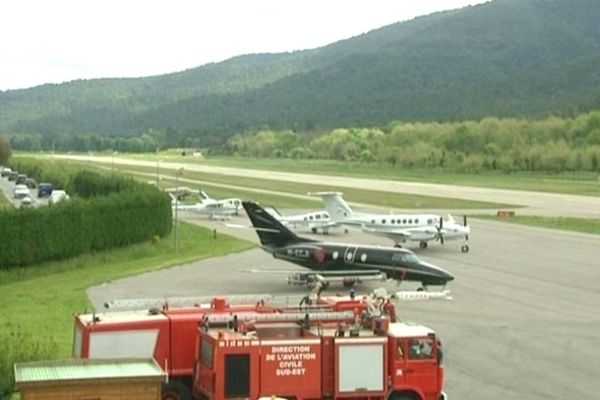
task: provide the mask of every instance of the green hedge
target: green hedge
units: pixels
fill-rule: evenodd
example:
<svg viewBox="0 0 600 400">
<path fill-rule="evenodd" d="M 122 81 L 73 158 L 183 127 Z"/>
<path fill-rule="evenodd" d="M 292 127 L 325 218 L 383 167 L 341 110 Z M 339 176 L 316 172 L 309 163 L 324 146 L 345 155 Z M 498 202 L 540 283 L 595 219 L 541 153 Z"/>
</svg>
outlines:
<svg viewBox="0 0 600 400">
<path fill-rule="evenodd" d="M 135 243 L 150 240 L 155 236 L 164 237 L 170 232 L 172 221 L 170 200 L 164 193 L 151 186 L 120 177 L 106 176 L 87 171 L 80 171 L 66 181 L 77 195 L 67 202 L 61 202 L 49 207 L 42 207 L 35 209 L 9 210 L 0 212 L 0 268 L 29 265 L 44 261 L 64 259 L 84 253 L 99 251 L 125 246 Z"/>
</svg>

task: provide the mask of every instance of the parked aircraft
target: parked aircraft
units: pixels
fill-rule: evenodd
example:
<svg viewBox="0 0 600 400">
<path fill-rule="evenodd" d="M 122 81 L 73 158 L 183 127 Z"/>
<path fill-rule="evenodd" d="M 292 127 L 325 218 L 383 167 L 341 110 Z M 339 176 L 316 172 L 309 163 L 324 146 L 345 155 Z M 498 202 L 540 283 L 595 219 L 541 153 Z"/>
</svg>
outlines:
<svg viewBox="0 0 600 400">
<path fill-rule="evenodd" d="M 320 211 L 294 215 L 284 216 L 274 207 L 266 207 L 265 210 L 285 226 L 290 227 L 296 230 L 307 230 L 315 234 L 320 230 L 324 234 L 328 234 L 330 228 L 340 226 L 336 222 L 332 221 L 329 215 L 326 211 Z"/>
<path fill-rule="evenodd" d="M 185 187 L 176 187 L 178 188 L 165 189 L 171 198 L 172 207 L 182 211 L 191 211 L 210 216 L 212 218 L 229 217 L 232 215 L 238 215 L 241 208 L 241 199 L 231 198 L 219 200 L 210 198 L 204 191 L 200 190 L 196 192 L 189 188 Z M 197 194 L 201 201 L 200 203 L 188 204 L 181 202 L 181 198 L 185 198 L 195 194 Z"/>
<path fill-rule="evenodd" d="M 276 258 L 288 261 L 312 270 L 307 276 L 316 275 L 325 277 L 332 276 L 356 275 L 373 273 L 377 274 L 384 273 L 390 278 L 402 281 L 418 281 L 425 287 L 432 285 L 444 285 L 455 278 L 450 273 L 441 268 L 422 261 L 411 251 L 398 248 L 356 244 L 329 243 L 297 236 L 256 203 L 243 201 L 242 203 L 259 237 L 263 249 L 271 254 Z"/>
<path fill-rule="evenodd" d="M 204 204 L 200 203 L 190 204 L 183 203 L 170 193 L 172 210 L 196 212 L 195 213 L 208 216 L 216 219 L 229 218 L 233 215 L 237 214 L 238 210 L 237 207 L 232 207 L 226 204 L 218 203 Z"/>
<path fill-rule="evenodd" d="M 409 241 L 417 241 L 422 249 L 427 248 L 429 241 L 439 240 L 441 244 L 448 240 L 464 240 L 460 250 L 465 253 L 469 251 L 468 240 L 470 229 L 465 215 L 462 225 L 456 222 L 450 214 L 445 221 L 441 216 L 433 214 L 389 214 L 355 213 L 345 201 L 340 192 L 321 192 L 311 194 L 322 198 L 326 208 L 333 221 L 347 226 L 351 226 L 361 229 L 365 232 L 390 238 L 395 242 L 397 247 L 401 247 L 401 243 Z"/>
<path fill-rule="evenodd" d="M 217 200 L 212 198 L 203 190 L 198 190 L 198 196 L 201 200 L 202 204 L 207 205 L 214 205 L 218 208 L 220 204 L 223 208 L 235 210 L 234 214 L 238 215 L 242 207 L 242 203 L 241 199 L 237 198 L 229 198 Z"/>
</svg>

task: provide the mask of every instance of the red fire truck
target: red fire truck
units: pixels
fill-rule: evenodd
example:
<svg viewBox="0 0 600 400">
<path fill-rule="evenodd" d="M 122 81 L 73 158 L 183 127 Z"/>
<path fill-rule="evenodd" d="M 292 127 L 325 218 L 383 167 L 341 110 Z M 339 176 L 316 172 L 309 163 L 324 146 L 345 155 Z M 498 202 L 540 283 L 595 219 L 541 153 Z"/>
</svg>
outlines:
<svg viewBox="0 0 600 400">
<path fill-rule="evenodd" d="M 294 323 L 282 323 L 270 321 L 234 325 L 228 330 L 210 328 L 210 324 L 199 328 L 199 342 L 194 385 L 194 397 L 215 400 L 233 399 L 292 398 L 299 400 L 318 399 L 381 399 L 404 400 L 436 400 L 447 399 L 443 390 L 444 370 L 442 364 L 441 344 L 432 330 L 422 326 L 390 321 L 386 316 L 365 320 L 357 315 L 354 323 L 306 320 Z"/>
<path fill-rule="evenodd" d="M 190 398 L 193 371 L 197 341 L 198 326 L 206 323 L 208 315 L 212 318 L 212 324 L 222 326 L 232 322 L 234 315 L 239 322 L 268 318 L 280 321 L 291 321 L 303 319 L 307 316 L 311 319 L 322 321 L 330 320 L 342 322 L 352 320 L 355 312 L 368 312 L 367 307 L 372 307 L 373 301 L 366 302 L 364 297 L 353 298 L 341 296 L 321 297 L 312 304 L 301 303 L 295 298 L 274 298 L 268 295 L 238 296 L 187 299 L 196 306 L 173 307 L 165 303 L 162 307 L 149 309 L 76 315 L 74 324 L 73 357 L 81 358 L 153 357 L 169 376 L 169 383 L 163 387 L 164 399 L 185 399 Z M 384 313 L 394 319 L 396 314 L 394 304 L 388 301 L 379 301 L 377 306 Z M 121 306 L 134 307 L 149 305 L 156 305 L 156 301 L 133 300 L 124 302 Z M 230 304 L 235 302 L 244 304 Z"/>
</svg>

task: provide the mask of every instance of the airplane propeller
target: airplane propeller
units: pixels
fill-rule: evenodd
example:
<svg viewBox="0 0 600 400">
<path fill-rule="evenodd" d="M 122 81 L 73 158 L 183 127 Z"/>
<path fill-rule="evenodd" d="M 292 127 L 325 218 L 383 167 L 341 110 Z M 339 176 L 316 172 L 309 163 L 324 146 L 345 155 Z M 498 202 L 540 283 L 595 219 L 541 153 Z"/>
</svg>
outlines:
<svg viewBox="0 0 600 400">
<path fill-rule="evenodd" d="M 438 232 L 437 231 L 436 237 L 435 239 L 440 241 L 440 242 L 443 246 L 444 242 L 444 239 L 442 233 L 443 223 L 443 219 L 444 218 L 440 217 L 439 224 L 440 225 L 436 227 Z"/>
</svg>

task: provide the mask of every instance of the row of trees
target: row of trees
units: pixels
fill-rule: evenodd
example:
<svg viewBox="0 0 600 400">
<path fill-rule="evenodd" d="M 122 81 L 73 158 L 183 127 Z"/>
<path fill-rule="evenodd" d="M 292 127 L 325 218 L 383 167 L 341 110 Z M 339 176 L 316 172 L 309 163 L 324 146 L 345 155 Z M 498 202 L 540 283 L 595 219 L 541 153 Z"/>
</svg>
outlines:
<svg viewBox="0 0 600 400">
<path fill-rule="evenodd" d="M 405 168 L 444 168 L 467 171 L 496 170 L 517 170 L 558 172 L 570 170 L 600 171 L 600 110 L 580 115 L 574 119 L 551 117 L 541 120 L 487 118 L 482 120 L 457 123 L 408 123 L 396 122 L 385 128 L 366 128 L 336 129 L 324 135 L 315 137 L 302 136 L 290 131 L 261 131 L 251 136 L 238 136 L 229 142 L 227 151 L 238 155 L 258 157 L 312 158 L 385 163 Z"/>
</svg>

